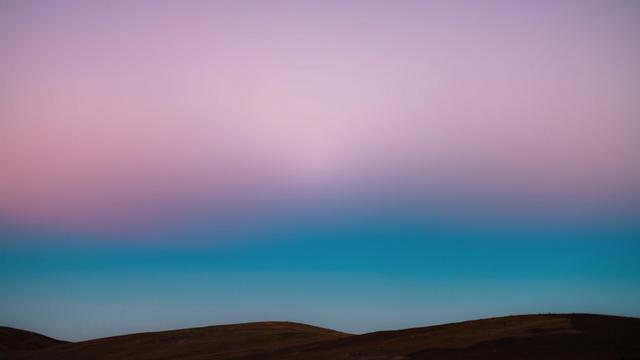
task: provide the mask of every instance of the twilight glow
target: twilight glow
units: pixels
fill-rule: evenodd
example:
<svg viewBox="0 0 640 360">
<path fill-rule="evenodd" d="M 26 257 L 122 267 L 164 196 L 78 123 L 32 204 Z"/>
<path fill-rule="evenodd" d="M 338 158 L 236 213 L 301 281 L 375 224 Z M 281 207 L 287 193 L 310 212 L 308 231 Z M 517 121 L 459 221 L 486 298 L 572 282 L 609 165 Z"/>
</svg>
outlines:
<svg viewBox="0 0 640 360">
<path fill-rule="evenodd" d="M 640 101 L 640 5 L 624 1 L 2 1 L 0 11 L 0 288 L 11 289 L 11 296 L 0 296 L 0 322 L 76 339 L 139 330 L 274 318 L 304 321 L 354 331 L 528 311 L 592 311 L 640 316 Z M 501 309 L 483 291 L 483 283 L 509 304 Z M 189 309 L 156 318 L 176 304 L 189 304 Z M 363 307 L 364 293 L 379 299 Z M 150 279 L 163 275 L 166 284 Z"/>
</svg>

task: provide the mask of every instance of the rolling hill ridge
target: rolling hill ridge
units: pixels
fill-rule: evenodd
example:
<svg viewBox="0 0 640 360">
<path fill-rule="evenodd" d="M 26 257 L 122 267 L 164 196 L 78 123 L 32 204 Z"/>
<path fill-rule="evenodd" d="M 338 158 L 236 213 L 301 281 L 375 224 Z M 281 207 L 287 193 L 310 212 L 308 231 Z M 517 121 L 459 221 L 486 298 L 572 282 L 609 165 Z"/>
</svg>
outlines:
<svg viewBox="0 0 640 360">
<path fill-rule="evenodd" d="M 640 319 L 614 316 L 583 314 L 546 314 L 509 316 L 424 327 L 353 335 L 308 325 L 289 322 L 261 322 L 133 334 L 71 343 L 66 343 L 37 334 L 3 327 L 0 348 L 7 359 L 130 359 L 141 360 L 152 359 L 283 360 L 321 359 L 396 360 L 445 359 L 640 359 Z M 35 346 L 19 346 L 9 343 L 21 337 L 6 334 L 13 333 L 32 336 Z M 23 337 L 23 343 L 31 343 Z"/>
</svg>

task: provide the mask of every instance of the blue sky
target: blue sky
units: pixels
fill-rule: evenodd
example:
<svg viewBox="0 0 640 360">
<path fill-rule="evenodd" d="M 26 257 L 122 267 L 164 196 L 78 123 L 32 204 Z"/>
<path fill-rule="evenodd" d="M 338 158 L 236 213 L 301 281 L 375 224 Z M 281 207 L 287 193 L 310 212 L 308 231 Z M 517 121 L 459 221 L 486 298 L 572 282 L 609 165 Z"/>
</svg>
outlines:
<svg viewBox="0 0 640 360">
<path fill-rule="evenodd" d="M 227 243 L 179 245 L 175 243 L 157 245 L 125 243 L 118 245 L 104 241 L 82 246 L 73 242 L 75 234 L 57 235 L 57 240 L 37 232 L 13 231 L 13 237 L 22 241 L 5 244 L 1 249 L 0 268 L 3 295 L 0 299 L 0 317 L 6 325 L 38 331 L 65 339 L 77 340 L 133 332 L 260 320 L 287 320 L 305 322 L 355 333 L 386 329 L 425 325 L 473 318 L 521 313 L 556 312 L 589 312 L 640 316 L 640 250 L 637 227 L 610 229 L 515 229 L 442 226 L 379 221 L 361 224 L 327 223 L 275 229 L 257 234 L 247 231 Z M 35 246 L 27 240 L 43 239 L 48 243 Z"/>
</svg>

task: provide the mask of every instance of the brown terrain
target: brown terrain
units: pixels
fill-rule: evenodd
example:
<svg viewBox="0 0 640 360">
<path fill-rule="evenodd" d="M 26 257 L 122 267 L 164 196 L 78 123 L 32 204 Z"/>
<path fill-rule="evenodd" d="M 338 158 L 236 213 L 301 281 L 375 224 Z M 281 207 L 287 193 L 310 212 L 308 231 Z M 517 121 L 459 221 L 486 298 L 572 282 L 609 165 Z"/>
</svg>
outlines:
<svg viewBox="0 0 640 360">
<path fill-rule="evenodd" d="M 21 352 L 25 352 L 50 347 L 56 345 L 67 343 L 67 342 L 54 339 L 46 336 L 31 332 L 7 327 L 0 327 L 0 359 L 6 358 L 9 354 Z"/>
<path fill-rule="evenodd" d="M 0 358 L 17 359 L 186 359 L 282 360 L 313 359 L 409 360 L 428 359 L 640 359 L 640 319 L 600 315 L 578 314 L 550 314 L 511 316 L 400 330 L 375 332 L 361 335 L 353 335 L 307 325 L 288 322 L 262 322 L 126 335 L 72 343 L 65 343 L 37 334 L 9 328 L 0 328 Z"/>
</svg>

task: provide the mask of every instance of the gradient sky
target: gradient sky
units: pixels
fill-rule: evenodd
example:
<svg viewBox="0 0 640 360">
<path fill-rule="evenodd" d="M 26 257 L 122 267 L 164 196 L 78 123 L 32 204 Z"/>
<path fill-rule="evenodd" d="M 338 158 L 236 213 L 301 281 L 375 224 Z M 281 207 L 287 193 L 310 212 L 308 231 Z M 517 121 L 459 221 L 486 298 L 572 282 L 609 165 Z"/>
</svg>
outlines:
<svg viewBox="0 0 640 360">
<path fill-rule="evenodd" d="M 431 324 L 478 317 L 533 312 L 592 312 L 640 316 L 640 41 L 640 6 L 632 1 L 16 1 L 0 1 L 0 316 L 0 323 L 74 340 L 139 331 L 256 320 L 294 320 L 355 332 Z"/>
</svg>

